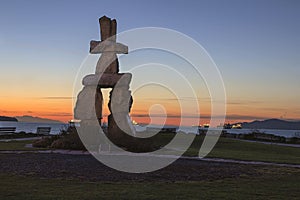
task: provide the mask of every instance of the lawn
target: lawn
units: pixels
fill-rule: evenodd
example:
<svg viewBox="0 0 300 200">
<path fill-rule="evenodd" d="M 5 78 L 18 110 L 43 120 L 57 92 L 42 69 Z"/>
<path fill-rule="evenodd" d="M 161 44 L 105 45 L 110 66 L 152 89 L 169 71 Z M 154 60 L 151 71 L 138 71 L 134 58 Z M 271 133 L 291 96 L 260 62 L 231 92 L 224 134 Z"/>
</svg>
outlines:
<svg viewBox="0 0 300 200">
<path fill-rule="evenodd" d="M 255 143 L 226 138 L 219 138 L 219 139 L 213 150 L 209 153 L 207 157 L 214 158 L 221 158 L 241 160 L 261 161 L 270 162 L 283 163 L 296 164 L 300 164 L 300 148 L 283 146 Z M 33 142 L 31 141 L 11 141 L 9 142 L 0 142 L 0 150 L 45 150 L 45 148 L 29 148 L 24 146 Z M 204 138 L 204 137 L 198 135 L 188 150 L 184 155 L 187 156 L 198 156 L 199 150 Z M 155 142 L 162 146 L 168 143 L 172 139 L 173 135 L 171 134 L 160 134 L 155 140 Z"/>
<path fill-rule="evenodd" d="M 19 175 L 7 173 L 0 171 L 0 199 L 10 200 L 45 199 L 124 199 L 292 199 L 299 199 L 300 195 L 299 185 L 300 181 L 300 171 L 298 168 L 276 167 L 264 167 L 258 168 L 253 164 L 254 169 L 260 171 L 259 175 L 253 174 L 242 174 L 241 176 L 233 178 L 224 178 L 214 177 L 216 179 L 196 181 L 148 181 L 126 182 L 128 181 L 106 182 L 101 181 L 95 182 L 85 181 L 74 178 L 44 178 L 38 177 L 35 173 L 24 175 Z M 275 162 L 294 163 L 300 164 L 300 149 L 298 148 L 252 143 L 224 138 L 220 138 L 217 144 L 208 157 L 214 157 L 247 160 L 255 160 Z M 10 142 L 0 142 L 0 150 L 33 150 L 30 148 L 25 148 L 25 144 L 32 143 L 32 141 L 12 141 Z M 197 156 L 198 152 L 203 140 L 203 136 L 197 136 L 193 143 L 185 155 L 192 156 Z M 172 136 L 169 134 L 162 134 L 159 141 L 164 144 L 171 140 Z M 0 161 L 5 163 L 5 160 Z"/>
<path fill-rule="evenodd" d="M 20 151 L 33 150 L 46 150 L 46 148 L 35 148 L 25 147 L 26 144 L 33 144 L 31 143 L 35 140 L 25 140 L 23 141 L 7 141 L 9 142 L 1 141 L 0 144 L 0 151 L 18 150 Z"/>
<path fill-rule="evenodd" d="M 241 160 L 252 161 L 260 161 L 281 163 L 300 164 L 300 148 L 295 147 L 281 146 L 273 144 L 265 144 L 245 141 L 227 138 L 220 137 L 217 143 L 214 147 L 212 151 L 206 157 L 213 158 L 220 158 Z M 197 135 L 189 149 L 183 154 L 186 156 L 198 156 L 200 148 L 205 137 L 201 135 Z M 161 146 L 163 146 L 172 140 L 173 135 L 164 133 L 165 134 L 160 134 L 158 138 L 154 141 Z"/>
<path fill-rule="evenodd" d="M 220 138 L 213 150 L 209 153 L 207 157 L 218 158 L 225 158 L 230 159 L 245 160 L 260 161 L 281 163 L 300 164 L 300 148 L 283 146 L 274 145 L 257 143 L 251 143 L 249 142 L 226 138 Z M 197 156 L 201 143 L 202 145 L 203 137 L 198 135 L 195 140 L 185 155 L 192 156 Z"/>
<path fill-rule="evenodd" d="M 84 182 L 76 180 L 42 179 L 31 177 L 12 176 L 0 174 L 0 199 L 13 200 L 56 199 L 72 200 L 75 199 L 291 199 L 299 199 L 300 195 L 299 185 L 300 179 L 300 172 L 289 169 L 280 168 L 277 172 L 266 172 L 265 175 L 258 177 L 206 181 L 184 182 L 139 182 L 135 183 L 119 182 Z"/>
</svg>

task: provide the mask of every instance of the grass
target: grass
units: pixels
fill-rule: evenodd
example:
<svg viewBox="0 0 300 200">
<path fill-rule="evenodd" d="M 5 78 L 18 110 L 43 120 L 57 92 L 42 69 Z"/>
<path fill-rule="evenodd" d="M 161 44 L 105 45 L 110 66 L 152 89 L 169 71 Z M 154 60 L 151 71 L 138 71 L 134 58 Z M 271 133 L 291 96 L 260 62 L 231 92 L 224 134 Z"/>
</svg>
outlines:
<svg viewBox="0 0 300 200">
<path fill-rule="evenodd" d="M 219 138 L 218 142 L 211 152 L 209 153 L 207 157 L 216 158 L 221 158 L 241 160 L 261 161 L 270 162 L 282 163 L 295 164 L 300 164 L 300 148 L 283 146 L 255 143 L 237 140 L 226 138 Z M 30 141 L 22 141 L 0 142 L 0 150 L 44 150 L 47 148 L 29 148 L 24 146 L 33 142 L 32 140 Z M 184 155 L 187 156 L 198 156 L 199 150 L 204 138 L 205 137 L 197 135 L 191 147 L 188 150 Z M 171 134 L 160 134 L 155 141 L 159 145 L 164 145 L 168 143 L 172 139 L 173 135 Z"/>
<path fill-rule="evenodd" d="M 35 140 L 26 140 L 22 141 L 10 141 L 6 142 L 2 141 L 0 143 L 0 151 L 4 151 L 17 150 L 21 151 L 32 150 L 46 150 L 46 148 L 35 148 L 25 147 L 26 144 L 33 144 L 31 143 Z"/>
<path fill-rule="evenodd" d="M 211 152 L 209 153 L 207 157 L 216 158 L 221 158 L 241 160 L 245 160 L 260 161 L 281 163 L 300 164 L 300 148 L 283 146 L 274 145 L 257 143 L 252 143 L 245 141 L 236 140 L 227 138 L 220 138 L 218 142 Z M 200 146 L 203 140 L 203 136 L 197 136 L 195 140 L 191 146 L 185 154 L 189 156 L 197 156 L 199 151 Z"/>
<path fill-rule="evenodd" d="M 0 199 L 28 200 L 41 199 L 62 199 L 66 200 L 81 199 L 291 199 L 299 199 L 300 193 L 299 187 L 300 177 L 300 171 L 295 169 L 276 168 L 279 170 L 273 171 L 269 171 L 258 177 L 206 181 L 162 183 L 164 182 L 140 182 L 135 183 L 123 182 L 82 182 L 78 180 L 41 179 L 33 177 L 12 176 L 0 174 Z"/>
<path fill-rule="evenodd" d="M 219 179 L 207 181 L 165 182 L 158 181 L 154 182 L 89 182 L 76 179 L 42 179 L 33 175 L 21 176 L 10 174 L 5 174 L 0 171 L 0 199 L 10 200 L 61 199 L 67 200 L 86 199 L 226 199 L 291 199 L 299 199 L 300 193 L 299 187 L 300 179 L 300 170 L 295 168 L 271 167 L 266 167 L 268 166 L 257 169 L 261 172 L 259 176 L 253 175 L 242 175 L 238 178 Z M 300 148 L 287 147 L 281 146 L 252 143 L 225 138 L 220 138 L 214 149 L 208 156 L 215 157 L 245 160 L 255 160 L 275 162 L 294 163 L 300 164 Z M 12 141 L 10 142 L 0 142 L 0 150 L 33 150 L 30 148 L 26 148 L 25 144 L 32 143 L 32 141 Z M 185 154 L 189 156 L 197 156 L 198 152 L 203 140 L 203 136 L 197 136 L 191 146 Z M 162 144 L 168 143 L 173 136 L 169 134 L 161 134 L 159 138 L 158 142 Z"/>
<path fill-rule="evenodd" d="M 220 158 L 240 160 L 253 161 L 275 162 L 277 163 L 300 164 L 300 148 L 294 147 L 282 146 L 271 144 L 266 144 L 244 141 L 228 138 L 220 137 L 217 143 L 214 147 L 212 151 L 206 157 L 213 158 Z M 189 149 L 183 154 L 186 156 L 198 156 L 200 148 L 205 137 L 201 135 L 197 135 Z M 172 134 L 160 134 L 159 139 L 154 142 L 158 143 L 162 146 L 170 142 L 173 136 Z"/>
</svg>

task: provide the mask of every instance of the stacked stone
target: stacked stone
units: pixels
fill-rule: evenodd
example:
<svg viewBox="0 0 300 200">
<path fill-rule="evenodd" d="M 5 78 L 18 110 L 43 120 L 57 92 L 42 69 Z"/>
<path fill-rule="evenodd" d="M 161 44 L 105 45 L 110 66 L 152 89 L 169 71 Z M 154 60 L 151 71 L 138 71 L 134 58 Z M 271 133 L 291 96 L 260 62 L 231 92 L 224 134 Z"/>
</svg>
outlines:
<svg viewBox="0 0 300 200">
<path fill-rule="evenodd" d="M 115 19 L 111 20 L 109 17 L 104 16 L 99 19 L 101 35 L 101 41 L 90 41 L 90 54 L 101 54 L 96 66 L 95 74 L 88 75 L 83 79 L 82 83 L 84 86 L 83 90 L 79 93 L 74 111 L 76 119 L 81 119 L 81 125 L 90 125 L 101 124 L 102 116 L 102 110 L 103 98 L 101 90 L 103 88 L 113 88 L 110 94 L 109 109 L 111 113 L 108 117 L 108 134 L 114 138 L 116 138 L 120 135 L 125 132 L 128 134 L 135 134 L 135 130 L 129 117 L 130 109 L 133 101 L 129 87 L 132 75 L 129 73 L 119 73 L 119 64 L 117 54 L 121 53 L 126 54 L 128 53 L 128 47 L 122 44 L 116 42 L 116 36 L 117 24 Z"/>
<path fill-rule="evenodd" d="M 122 76 L 122 77 L 115 86 L 110 93 L 110 99 L 108 105 L 111 113 L 108 117 L 108 134 L 109 132 L 111 138 L 115 140 L 121 139 L 122 135 L 121 132 L 131 135 L 135 135 L 135 130 L 132 124 L 128 112 L 129 114 L 133 101 L 131 94 L 131 92 L 129 89 L 129 85 L 131 78 L 131 74 L 127 73 Z"/>
</svg>

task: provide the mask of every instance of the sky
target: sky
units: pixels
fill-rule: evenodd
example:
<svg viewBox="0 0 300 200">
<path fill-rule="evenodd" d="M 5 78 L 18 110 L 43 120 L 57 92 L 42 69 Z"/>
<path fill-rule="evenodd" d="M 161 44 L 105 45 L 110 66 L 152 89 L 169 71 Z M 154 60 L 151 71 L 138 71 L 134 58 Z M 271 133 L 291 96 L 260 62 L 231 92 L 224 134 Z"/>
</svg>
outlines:
<svg viewBox="0 0 300 200">
<path fill-rule="evenodd" d="M 296 0 L 246 0 L 242 1 L 234 0 L 199 0 L 181 1 L 177 0 L 161 1 L 113 1 L 70 1 L 64 0 L 42 1 L 0 0 L 0 115 L 11 116 L 17 116 L 28 115 L 67 121 L 73 118 L 73 101 L 77 94 L 73 94 L 74 84 L 78 71 L 84 60 L 88 56 L 90 40 L 99 40 L 99 29 L 98 18 L 104 15 L 118 20 L 118 33 L 135 28 L 148 27 L 161 27 L 178 31 L 192 38 L 204 47 L 216 64 L 222 76 L 226 90 L 227 102 L 227 122 L 233 122 L 259 120 L 271 118 L 280 118 L 290 120 L 300 120 L 300 78 L 300 2 Z M 131 114 L 134 120 L 142 123 L 149 122 L 149 109 L 154 114 L 161 114 L 163 110 L 158 104 L 165 106 L 166 112 L 173 117 L 168 118 L 168 124 L 177 124 L 179 119 L 178 103 L 168 101 L 172 95 L 157 88 L 148 88 L 133 93 L 134 102 Z M 204 91 L 196 95 L 206 100 L 201 102 L 201 114 L 204 118 L 201 122 L 206 123 L 210 112 L 210 102 L 207 101 L 208 93 Z M 120 59 L 120 71 L 125 70 L 129 60 L 138 59 L 139 52 L 130 57 Z M 196 113 L 184 113 L 187 117 Z M 108 111 L 104 108 L 106 116 Z"/>
</svg>

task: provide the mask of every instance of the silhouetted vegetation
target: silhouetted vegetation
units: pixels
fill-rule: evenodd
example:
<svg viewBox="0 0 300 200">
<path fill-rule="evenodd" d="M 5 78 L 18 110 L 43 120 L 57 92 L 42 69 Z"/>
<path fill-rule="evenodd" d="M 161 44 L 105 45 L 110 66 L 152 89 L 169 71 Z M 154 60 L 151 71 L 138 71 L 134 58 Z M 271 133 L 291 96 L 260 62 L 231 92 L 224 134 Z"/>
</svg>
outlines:
<svg viewBox="0 0 300 200">
<path fill-rule="evenodd" d="M 224 130 L 221 136 L 223 137 L 230 138 L 241 139 L 257 141 L 270 142 L 279 143 L 296 144 L 300 144 L 300 138 L 298 137 L 287 138 L 283 136 L 279 136 L 272 134 L 265 133 L 263 132 L 255 131 L 251 133 L 245 134 L 236 134 L 228 133 L 225 131 Z"/>
<path fill-rule="evenodd" d="M 33 146 L 34 147 L 52 148 L 59 149 L 79 150 L 86 150 L 79 137 L 75 127 L 70 127 L 66 130 L 61 130 L 61 131 L 60 135 L 58 135 L 43 137 L 42 139 L 34 141 Z"/>
<path fill-rule="evenodd" d="M 0 121 L 11 121 L 18 122 L 17 118 L 4 116 L 0 116 Z"/>
<path fill-rule="evenodd" d="M 40 137 L 45 135 L 33 133 L 27 133 L 23 131 L 20 131 L 22 132 L 10 134 L 0 135 L 0 139 L 10 139 L 23 138 L 36 137 Z"/>
</svg>

